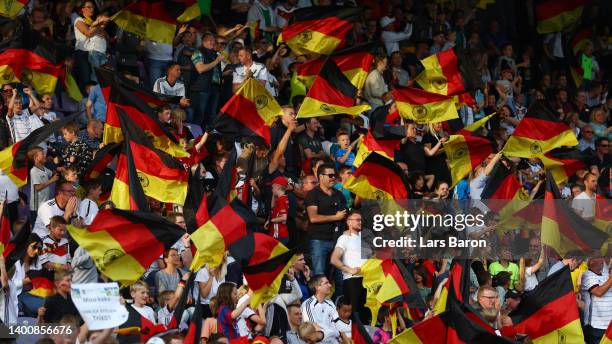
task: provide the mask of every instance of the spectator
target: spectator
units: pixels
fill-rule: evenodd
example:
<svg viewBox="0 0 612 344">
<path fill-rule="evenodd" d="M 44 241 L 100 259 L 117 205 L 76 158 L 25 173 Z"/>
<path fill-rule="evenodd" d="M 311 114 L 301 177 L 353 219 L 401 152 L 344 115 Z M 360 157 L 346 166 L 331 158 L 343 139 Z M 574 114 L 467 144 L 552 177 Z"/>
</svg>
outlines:
<svg viewBox="0 0 612 344">
<path fill-rule="evenodd" d="M 79 204 L 77 210 L 77 214 L 80 219 L 82 219 L 84 224 L 88 226 L 91 225 L 99 210 L 98 205 L 97 205 L 101 195 L 102 191 L 102 185 L 97 181 L 92 181 L 85 185 L 85 197 Z"/>
<path fill-rule="evenodd" d="M 95 150 L 99 149 L 101 144 L 101 140 L 103 135 L 104 125 L 100 120 L 92 119 L 87 123 L 87 127 L 79 132 L 79 139 L 87 144 L 90 149 Z"/>
<path fill-rule="evenodd" d="M 569 267 L 570 271 L 574 271 L 576 269 L 581 265 L 584 260 L 583 252 L 579 251 L 571 251 L 566 253 L 563 259 L 560 260 L 555 263 L 549 268 L 548 275 L 549 276 L 560 270 L 565 266 Z"/>
<path fill-rule="evenodd" d="M 595 142 L 593 128 L 589 125 L 585 125 L 581 128 L 580 135 L 580 139 L 578 144 L 576 148 L 581 151 L 584 151 L 588 149 L 592 150 L 594 153 L 595 149 L 595 147 L 594 140 Z"/>
<path fill-rule="evenodd" d="M 384 105 L 383 97 L 388 91 L 388 87 L 385 82 L 383 75 L 383 73 L 387 68 L 387 57 L 380 55 L 375 58 L 374 63 L 375 68 L 369 73 L 366 79 L 365 85 L 363 93 L 364 97 L 373 108 Z"/>
<path fill-rule="evenodd" d="M 584 187 L 585 187 L 584 191 L 579 194 L 573 199 L 572 204 L 572 208 L 583 218 L 588 221 L 592 221 L 595 215 L 595 203 L 597 188 L 597 178 L 594 174 L 590 173 L 586 173 L 583 178 Z"/>
<path fill-rule="evenodd" d="M 168 62 L 165 68 L 166 72 L 166 77 L 161 77 L 155 80 L 153 86 L 153 91 L 161 94 L 173 96 L 177 96 L 181 97 L 180 103 L 182 107 L 186 107 L 190 105 L 189 99 L 185 98 L 185 87 L 184 82 L 180 81 L 181 75 L 181 65 L 177 62 Z"/>
<path fill-rule="evenodd" d="M 98 67 L 106 63 L 106 52 L 107 46 L 104 28 L 110 19 L 105 16 L 98 16 L 94 21 L 94 5 L 93 1 L 84 1 L 79 10 L 79 17 L 74 20 L 74 31 L 76 39 L 75 50 L 75 64 L 76 80 L 82 93 L 85 91 L 86 83 L 91 80 L 97 80 L 93 68 Z"/>
<path fill-rule="evenodd" d="M 347 131 L 342 128 L 337 131 L 336 136 L 339 147 L 335 152 L 333 158 L 336 163 L 336 169 L 340 170 L 339 169 L 343 166 L 347 166 L 354 170 L 353 164 L 355 159 L 355 155 L 353 152 L 353 150 L 360 141 L 361 137 L 360 137 L 352 142 L 349 142 L 350 138 Z"/>
<path fill-rule="evenodd" d="M 275 34 L 278 30 L 277 19 L 274 10 L 271 5 L 274 1 L 270 0 L 258 0 L 252 4 L 248 12 L 247 21 L 251 23 L 258 23 L 258 28 L 261 32 L 264 38 L 270 43 L 274 43 Z"/>
<path fill-rule="evenodd" d="M 38 313 L 38 320 L 39 324 L 58 323 L 62 317 L 69 314 L 71 315 L 78 316 L 79 314 L 71 298 L 71 285 L 72 281 L 70 272 L 63 270 L 56 270 L 54 276 L 54 282 L 56 290 L 56 294 L 46 299 L 43 307 L 39 308 Z"/>
<path fill-rule="evenodd" d="M 397 51 L 391 54 L 390 59 L 390 68 L 385 71 L 387 85 L 392 88 L 403 87 L 408 87 L 410 79 L 410 75 L 403 67 L 403 57 L 401 52 Z"/>
<path fill-rule="evenodd" d="M 407 40 L 411 37 L 412 33 L 412 23 L 406 23 L 405 27 L 399 32 L 395 32 L 393 26 L 396 18 L 387 17 L 383 17 L 380 21 L 380 27 L 382 28 L 382 32 L 381 37 L 386 49 L 387 55 L 390 55 L 394 52 L 399 51 L 399 42 L 402 41 Z"/>
<path fill-rule="evenodd" d="M 249 48 L 242 47 L 239 51 L 238 57 L 241 65 L 234 70 L 233 75 L 233 86 L 232 91 L 235 93 L 239 87 L 243 84 L 245 80 L 251 77 L 258 81 L 263 85 L 264 85 L 269 92 L 273 93 L 275 91 L 269 87 L 268 82 L 269 77 L 268 75 L 268 71 L 263 64 L 253 61 L 252 52 Z"/>
<path fill-rule="evenodd" d="M 328 279 L 323 275 L 317 275 L 312 278 L 309 285 L 313 295 L 302 304 L 301 308 L 304 322 L 300 327 L 300 336 L 303 340 L 311 336 L 304 334 L 301 327 L 308 323 L 312 323 L 318 325 L 325 334 L 324 338 L 330 343 L 341 335 L 336 328 L 333 321 L 338 318 L 338 314 L 335 305 L 330 301 L 327 298 L 331 292 L 331 285 Z"/>
<path fill-rule="evenodd" d="M 42 264 L 40 263 L 39 254 L 42 248 L 42 240 L 35 234 L 30 234 L 27 239 L 25 247 L 26 247 L 24 254 L 20 258 L 14 265 L 14 272 L 11 281 L 18 298 L 18 305 L 14 304 L 16 314 L 23 313 L 24 316 L 32 317 L 36 317 L 37 311 L 44 303 L 44 299 L 40 297 L 28 293 L 27 290 L 31 286 L 32 282 L 28 275 L 30 271 L 42 270 Z"/>
<path fill-rule="evenodd" d="M 191 57 L 191 71 L 190 82 L 188 88 L 188 93 L 193 111 L 193 115 L 188 112 L 188 122 L 197 124 L 204 127 L 213 122 L 216 115 L 220 95 L 221 77 L 221 67 L 220 63 L 225 60 L 224 56 L 216 52 L 215 47 L 216 42 L 215 35 L 211 33 L 205 33 L 202 38 L 202 46 L 194 51 Z"/>
<path fill-rule="evenodd" d="M 51 197 L 51 185 L 58 181 L 59 177 L 58 173 L 53 173 L 52 171 L 45 167 L 46 157 L 44 150 L 39 147 L 34 147 L 28 151 L 28 158 L 32 161 L 34 165 L 30 171 L 30 218 L 31 222 L 35 222 L 37 212 L 40 205 L 44 202 L 48 201 Z"/>
<path fill-rule="evenodd" d="M 288 317 L 288 321 L 290 328 L 287 332 L 287 344 L 305 344 L 305 342 L 300 338 L 299 329 L 302 323 L 303 319 L 302 311 L 299 304 L 292 304 L 287 306 Z"/>
<path fill-rule="evenodd" d="M 125 307 L 130 307 L 137 312 L 143 317 L 150 321 L 154 324 L 156 324 L 156 318 L 154 310 L 151 307 L 147 306 L 149 299 L 149 287 L 145 282 L 141 281 L 137 281 L 130 286 L 130 295 L 133 301 L 131 305 Z"/>
<path fill-rule="evenodd" d="M 147 39 L 148 40 L 144 40 L 144 48 L 146 57 L 144 62 L 148 72 L 148 82 L 149 88 L 154 88 L 154 84 L 161 78 L 164 72 L 172 61 L 173 57 L 173 47 L 169 44 L 152 41 Z M 180 67 L 178 71 L 180 74 Z"/>
<path fill-rule="evenodd" d="M 509 286 L 510 289 L 514 289 L 515 284 L 518 282 L 519 276 L 519 268 L 517 264 L 512 261 L 512 254 L 509 248 L 501 248 L 500 251 L 499 260 L 490 264 L 489 271 L 494 278 L 499 272 L 506 271 L 511 274 L 511 280 Z"/>
<path fill-rule="evenodd" d="M 70 220 L 77 207 L 78 200 L 75 196 L 76 191 L 73 185 L 70 182 L 64 181 L 57 183 L 55 191 L 55 198 L 45 202 L 39 206 L 37 217 L 33 228 L 33 232 L 43 238 L 49 234 L 47 227 L 49 225 L 50 221 L 53 216 L 63 216 L 66 221 Z"/>
<path fill-rule="evenodd" d="M 273 237 L 285 245 L 289 244 L 289 234 L 287 226 L 287 219 L 289 207 L 289 201 L 287 195 L 285 194 L 288 183 L 287 179 L 281 176 L 279 176 L 272 181 L 272 193 L 273 195 L 271 208 L 272 210 L 270 219 L 268 225 L 268 233 Z"/>
<path fill-rule="evenodd" d="M 610 288 L 612 285 L 612 278 L 609 270 L 612 263 L 611 261 L 607 267 L 608 271 L 605 271 L 605 263 L 602 257 L 589 258 L 588 265 L 589 269 L 582 275 L 581 292 L 585 305 L 583 314 L 586 326 L 585 329 L 585 342 L 589 344 L 596 344 L 600 342 L 607 328 L 612 317 L 612 310 L 611 306 L 612 300 L 612 291 Z"/>
<path fill-rule="evenodd" d="M 68 144 L 62 151 L 60 158 L 56 158 L 56 163 L 63 167 L 76 167 L 78 176 L 82 175 L 88 167 L 93 158 L 93 150 L 84 142 L 79 137 L 79 131 L 76 123 L 69 123 L 62 128 L 62 134 L 65 140 Z"/>
<path fill-rule="evenodd" d="M 88 122 L 95 119 L 101 122 L 106 122 L 106 115 L 107 107 L 100 86 L 94 81 L 90 81 L 86 84 L 85 88 L 87 96 L 85 101 L 86 117 Z"/>
<path fill-rule="evenodd" d="M 248 305 L 252 291 L 249 289 L 249 297 L 246 298 L 244 302 L 239 305 L 237 304 L 238 300 L 238 293 L 235 283 L 225 282 L 219 286 L 219 289 L 217 294 L 218 312 L 218 317 L 217 315 L 219 332 L 224 334 L 230 340 L 239 338 L 237 323 L 237 320 L 240 315 Z"/>
<path fill-rule="evenodd" d="M 312 166 L 311 163 L 312 159 L 317 158 L 321 159 L 326 156 L 321 144 L 323 140 L 320 134 L 320 123 L 318 119 L 313 117 L 314 118 L 307 118 L 304 123 L 305 130 L 297 137 L 297 143 L 298 143 L 304 159 L 302 163 L 304 169 L 307 169 Z"/>
<path fill-rule="evenodd" d="M 26 138 L 31 133 L 33 124 L 32 123 L 33 120 L 38 120 L 37 116 L 32 114 L 37 110 L 39 104 L 32 94 L 30 89 L 27 87 L 22 90 L 31 100 L 29 105 L 29 109 L 22 109 L 23 101 L 21 97 L 18 97 L 18 93 L 17 89 L 12 88 L 12 96 L 8 102 L 7 119 L 11 134 L 12 142 L 16 143 Z"/>
<path fill-rule="evenodd" d="M 61 216 L 57 215 L 50 218 L 49 227 L 49 235 L 42 238 L 42 250 L 40 254 L 40 263 L 45 269 L 54 270 L 62 269 L 67 270 L 71 270 L 71 255 L 69 251 L 68 242 L 66 238 L 66 229 L 67 221 Z"/>
</svg>

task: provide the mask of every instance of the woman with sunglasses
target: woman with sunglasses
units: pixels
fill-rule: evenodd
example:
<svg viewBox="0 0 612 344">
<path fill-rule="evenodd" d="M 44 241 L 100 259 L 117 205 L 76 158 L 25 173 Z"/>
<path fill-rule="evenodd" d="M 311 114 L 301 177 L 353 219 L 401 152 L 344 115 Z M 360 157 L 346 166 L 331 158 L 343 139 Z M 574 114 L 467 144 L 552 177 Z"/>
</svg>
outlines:
<svg viewBox="0 0 612 344">
<path fill-rule="evenodd" d="M 32 289 L 32 282 L 29 276 L 29 271 L 42 270 L 42 266 L 38 258 L 42 246 L 42 242 L 38 235 L 31 233 L 28 238 L 26 247 L 22 257 L 14 264 L 14 271 L 10 281 L 15 287 L 19 302 L 19 309 L 23 310 L 24 316 L 32 317 L 36 317 L 38 308 L 42 307 L 44 302 L 44 298 L 32 295 L 28 291 Z M 13 306 L 17 308 L 17 303 Z M 22 230 L 26 230 L 24 227 Z"/>
</svg>

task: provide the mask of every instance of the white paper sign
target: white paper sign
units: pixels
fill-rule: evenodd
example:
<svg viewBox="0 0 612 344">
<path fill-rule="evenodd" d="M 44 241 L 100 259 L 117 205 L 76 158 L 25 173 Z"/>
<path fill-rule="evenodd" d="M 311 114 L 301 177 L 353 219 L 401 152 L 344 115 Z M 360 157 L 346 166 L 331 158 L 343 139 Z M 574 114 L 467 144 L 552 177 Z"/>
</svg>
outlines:
<svg viewBox="0 0 612 344">
<path fill-rule="evenodd" d="M 81 316 L 87 325 L 89 330 L 98 330 L 116 327 L 122 325 L 128 318 L 128 312 L 125 307 L 120 302 L 119 287 L 117 283 L 89 283 L 85 284 L 72 284 L 71 296 L 74 303 Z"/>
</svg>

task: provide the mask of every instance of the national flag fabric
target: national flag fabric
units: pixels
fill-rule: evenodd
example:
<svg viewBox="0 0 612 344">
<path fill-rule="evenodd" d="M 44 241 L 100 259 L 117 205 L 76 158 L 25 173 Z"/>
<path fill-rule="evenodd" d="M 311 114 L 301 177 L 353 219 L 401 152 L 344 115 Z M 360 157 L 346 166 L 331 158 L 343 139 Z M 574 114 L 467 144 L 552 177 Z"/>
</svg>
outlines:
<svg viewBox="0 0 612 344">
<path fill-rule="evenodd" d="M 578 307 L 569 268 L 566 266 L 538 283 L 534 290 L 524 293 L 520 302 L 516 309 L 509 314 L 513 324 L 511 328 L 505 327 L 501 329 L 502 335 L 508 331 L 525 334 L 536 344 L 565 342 L 570 343 L 580 343 L 584 342 Z"/>
<path fill-rule="evenodd" d="M 370 124 L 369 122 L 370 131 L 375 139 L 390 140 L 400 140 L 406 137 L 406 130 L 404 126 L 394 123 L 399 116 L 397 108 L 390 105 L 384 105 L 376 108 L 370 115 Z"/>
<path fill-rule="evenodd" d="M 471 135 L 450 135 L 447 142 L 442 143 L 448 159 L 452 178 L 452 183 L 451 188 L 464 178 L 479 165 L 495 152 L 495 147 L 493 143 L 490 139 L 483 137 Z"/>
<path fill-rule="evenodd" d="M 126 308 L 128 312 L 128 319 L 117 329 L 112 332 L 117 333 L 117 340 L 121 343 L 145 343 L 153 336 L 160 333 L 166 332 L 167 328 L 162 324 L 156 324 L 142 315 L 131 305 L 127 305 Z"/>
<path fill-rule="evenodd" d="M 29 223 L 26 223 L 22 229 L 17 231 L 16 232 L 7 245 L 5 245 L 4 250 L 2 254 L 5 259 L 5 266 L 13 266 L 17 261 L 21 260 L 27 249 L 28 238 L 31 233 L 31 229 Z"/>
<path fill-rule="evenodd" d="M 258 264 L 287 251 L 286 246 L 273 237 L 265 233 L 253 232 L 241 238 L 229 246 L 229 252 L 236 261 L 245 266 Z"/>
<path fill-rule="evenodd" d="M 124 286 L 129 285 L 140 278 L 153 262 L 184 235 L 185 231 L 180 227 L 153 213 L 137 211 L 126 211 L 118 209 L 111 210 L 100 210 L 91 225 L 84 229 L 68 225 L 68 231 L 71 236 L 92 258 L 100 272 Z"/>
<path fill-rule="evenodd" d="M 24 186 L 27 182 L 29 170 L 31 166 L 28 160 L 27 155 L 28 150 L 39 145 L 43 141 L 47 140 L 49 136 L 60 130 L 63 126 L 75 119 L 77 115 L 71 115 L 60 120 L 49 123 L 33 131 L 24 139 L 0 151 L 0 169 L 19 187 Z"/>
<path fill-rule="evenodd" d="M 465 259 L 458 259 L 454 260 L 450 269 L 447 281 L 440 294 L 439 298 L 434 306 L 434 310 L 436 314 L 441 314 L 448 309 L 448 305 L 450 301 L 449 295 L 453 295 L 452 298 L 460 302 L 467 302 L 469 299 L 470 273 L 471 266 L 470 268 L 469 260 Z"/>
<path fill-rule="evenodd" d="M 393 161 L 395 153 L 395 150 L 399 148 L 401 140 L 379 140 L 375 139 L 371 132 L 368 132 L 361 141 L 353 163 L 353 167 L 359 167 L 363 162 L 370 154 L 370 153 L 375 152 L 384 157 Z"/>
<path fill-rule="evenodd" d="M 578 143 L 576 136 L 571 128 L 560 120 L 558 116 L 547 106 L 542 101 L 538 101 L 531 105 L 526 114 L 516 127 L 503 149 L 504 155 L 527 158 L 536 157 L 553 149 L 564 146 L 576 146 Z"/>
<path fill-rule="evenodd" d="M 285 274 L 294 263 L 296 259 L 296 248 L 290 250 L 284 249 L 287 251 L 274 255 L 270 251 L 270 259 L 254 265 L 243 266 L 242 271 L 249 287 L 253 292 L 250 304 L 251 308 L 255 308 L 261 304 L 266 303 L 278 295 L 282 280 Z"/>
<path fill-rule="evenodd" d="M 584 25 L 577 30 L 576 30 L 572 38 L 570 43 L 573 56 L 579 56 L 580 52 L 582 52 L 586 46 L 588 41 L 590 40 L 593 34 L 593 30 L 592 26 L 584 26 Z"/>
<path fill-rule="evenodd" d="M 600 344 L 612 344 L 612 321 L 611 321 L 605 333 L 600 342 Z"/>
<path fill-rule="evenodd" d="M 359 20 L 361 13 L 360 9 L 356 8 L 328 7 L 315 6 L 315 7 L 302 8 L 294 11 L 291 23 L 284 28 L 278 40 L 278 42 L 285 41 L 295 54 L 300 55 L 314 53 L 328 55 L 345 44 L 345 37 L 352 30 L 353 26 L 352 22 Z"/>
<path fill-rule="evenodd" d="M 465 135 L 472 135 L 481 128 L 485 126 L 488 121 L 495 115 L 496 115 L 496 112 L 484 117 L 481 119 L 473 123 L 458 130 L 454 133 L 452 134 Z"/>
<path fill-rule="evenodd" d="M 372 43 L 367 43 L 334 52 L 329 58 L 333 60 L 349 81 L 358 89 L 363 89 L 366 78 L 372 67 L 374 56 L 371 52 L 373 45 Z M 310 88 L 316 77 L 319 73 L 327 58 L 323 56 L 297 65 L 296 71 L 298 79 L 307 87 Z"/>
<path fill-rule="evenodd" d="M 586 0 L 568 0 L 564 1 L 550 0 L 541 0 L 536 2 L 535 7 L 535 15 L 537 23 L 537 31 L 541 34 L 560 32 L 580 20 Z"/>
<path fill-rule="evenodd" d="M 128 210 L 135 210 L 146 211 L 150 210 L 145 193 L 132 160 L 128 158 L 125 152 L 122 152 L 118 157 L 115 176 L 110 193 L 109 198 L 117 209 Z"/>
<path fill-rule="evenodd" d="M 388 343 L 391 344 L 432 344 L 447 343 L 446 339 L 447 327 L 446 323 L 447 313 L 441 313 L 443 314 L 436 315 L 417 323 L 391 339 Z"/>
<path fill-rule="evenodd" d="M 282 115 L 282 109 L 278 103 L 259 82 L 250 77 L 237 91 L 232 97 L 221 109 L 214 126 L 221 134 L 237 137 L 247 136 L 260 138 L 266 145 L 270 145 L 270 126 L 276 118 Z"/>
<path fill-rule="evenodd" d="M 191 233 L 208 221 L 210 217 L 208 210 L 207 194 L 205 191 L 204 186 L 199 177 L 202 168 L 198 165 L 193 173 L 189 173 L 188 187 L 188 191 L 183 208 L 183 214 L 184 214 L 188 232 Z"/>
<path fill-rule="evenodd" d="M 563 183 L 576 173 L 578 171 L 585 168 L 584 158 L 585 158 L 581 152 L 574 148 L 556 148 L 540 156 L 540 159 L 544 165 L 545 169 L 549 170 L 557 183 Z"/>
<path fill-rule="evenodd" d="M 528 205 L 530 201 L 529 195 L 520 183 L 512 171 L 505 166 L 502 162 L 498 162 L 493 168 L 487 179 L 480 198 L 487 201 L 486 206 L 499 214 L 500 220 L 498 227 L 499 229 L 516 228 L 523 220 L 515 217 L 514 214 Z"/>
<path fill-rule="evenodd" d="M 512 344 L 517 342 L 496 334 L 495 329 L 485 322 L 469 304 L 463 303 L 452 297 L 449 300 L 446 322 L 447 326 L 446 343 L 460 343 L 464 344 L 477 343 L 504 344 Z"/>
<path fill-rule="evenodd" d="M 84 98 L 80 90 L 76 81 L 69 70 L 65 70 L 63 81 L 63 88 L 69 98 L 77 102 L 81 101 Z"/>
<path fill-rule="evenodd" d="M 217 203 L 226 204 L 218 210 L 212 211 L 211 218 L 191 234 L 191 239 L 197 250 L 190 268 L 191 271 L 196 271 L 204 265 L 207 264 L 212 267 L 216 267 L 221 263 L 224 253 L 232 244 L 248 234 L 257 223 L 255 215 L 240 200 L 235 199 L 228 203 L 222 199 L 217 199 Z"/>
<path fill-rule="evenodd" d="M 609 238 L 609 235 L 575 213 L 571 206 L 562 200 L 560 192 L 555 181 L 550 172 L 548 172 L 546 178 L 546 190 L 544 200 L 541 230 L 541 242 L 555 250 L 561 256 L 565 256 L 566 253 L 575 250 L 580 250 L 586 253 L 600 249 Z"/>
<path fill-rule="evenodd" d="M 5 250 L 9 248 L 9 245 L 12 233 L 11 228 L 11 223 L 8 217 L 7 205 L 6 201 L 2 201 L 4 202 L 0 202 L 0 254 L 4 255 Z M 5 195 L 5 200 L 7 199 L 6 195 L 8 194 L 8 191 Z"/>
<path fill-rule="evenodd" d="M 48 93 L 53 93 L 57 84 L 58 79 L 63 75 L 62 64 L 53 64 L 48 57 L 39 55 L 33 51 L 25 49 L 14 49 L 10 48 L 0 52 L 0 76 L 2 76 L 2 83 L 9 83 L 20 82 L 26 85 L 31 85 L 39 94 Z"/>
<path fill-rule="evenodd" d="M 131 173 L 135 172 L 145 194 L 162 202 L 183 205 L 187 194 L 188 178 L 188 173 L 180 162 L 161 150 L 155 148 L 148 139 L 143 130 L 139 127 L 124 113 L 122 109 L 118 109 L 121 123 L 121 127 L 124 137 L 124 141 L 126 164 L 128 171 L 127 178 L 131 177 L 130 173 L 130 169 L 135 168 Z M 129 186 L 130 180 L 125 180 L 126 174 L 117 172 L 116 182 L 122 182 Z"/>
<path fill-rule="evenodd" d="M 410 289 L 407 284 L 399 268 L 392 259 L 386 259 L 370 258 L 361 266 L 361 274 L 363 277 L 363 285 L 366 290 L 366 299 L 365 306 L 371 310 L 372 316 L 372 325 L 374 325 L 378 316 L 378 312 L 381 306 L 404 301 L 404 297 L 410 293 Z"/>
<path fill-rule="evenodd" d="M 410 199 L 409 184 L 403 170 L 394 162 L 377 153 L 371 153 L 364 161 L 354 172 L 344 185 L 345 188 L 364 199 L 377 200 L 405 200 Z"/>
<path fill-rule="evenodd" d="M 596 227 L 608 232 L 608 233 L 612 232 L 612 200 L 606 198 L 602 196 L 602 194 L 599 190 L 596 196 L 595 215 L 593 223 Z"/>
<path fill-rule="evenodd" d="M 404 118 L 410 119 L 420 124 L 441 122 L 453 119 L 458 117 L 458 113 L 456 109 L 454 101 L 452 97 L 434 93 L 423 90 L 410 87 L 404 87 L 400 88 L 396 88 L 392 91 L 394 99 L 400 114 Z"/>
<path fill-rule="evenodd" d="M 351 339 L 354 344 L 374 344 L 374 343 L 370 335 L 367 331 L 362 323 L 358 314 L 353 312 L 352 316 L 351 327 Z"/>
<path fill-rule="evenodd" d="M 441 52 L 421 60 L 424 70 L 414 79 L 425 91 L 443 95 L 456 95 L 465 92 L 464 84 L 458 66 L 457 57 L 452 49 L 448 49 Z"/>
<path fill-rule="evenodd" d="M 96 152 L 91 162 L 83 174 L 81 178 L 82 183 L 90 182 L 96 179 L 104 169 L 108 168 L 113 159 L 120 153 L 121 147 L 121 143 L 113 143 L 105 146 L 97 151 Z"/>
<path fill-rule="evenodd" d="M 115 75 L 113 71 L 102 68 L 96 70 L 98 78 L 107 106 L 106 122 L 104 126 L 103 143 L 106 144 L 123 141 L 123 136 L 121 129 L 121 124 L 119 118 L 118 109 L 122 109 L 128 116 L 150 136 L 155 147 L 175 157 L 188 157 L 188 153 L 180 145 L 178 140 L 158 119 L 154 109 L 148 103 L 157 103 L 161 101 L 148 92 L 141 90 Z"/>
<path fill-rule="evenodd" d="M 44 268 L 39 270 L 29 270 L 26 274 L 30 279 L 32 288 L 29 292 L 31 295 L 43 298 L 49 297 L 55 294 L 55 290 L 54 279 L 53 271 Z"/>
<path fill-rule="evenodd" d="M 200 18 L 203 16 L 210 16 L 211 14 L 212 0 L 174 0 L 173 3 L 184 3 L 186 8 L 177 18 L 177 22 L 188 22 L 194 19 Z"/>
<path fill-rule="evenodd" d="M 24 8 L 28 4 L 28 0 L 0 0 L 0 16 L 11 18 L 15 18 Z"/>
<path fill-rule="evenodd" d="M 297 117 L 301 118 L 323 116 L 337 114 L 343 114 L 358 115 L 363 112 L 369 110 L 370 106 L 366 104 L 357 105 L 356 100 L 358 90 L 342 72 L 333 60 L 328 58 L 324 64 L 309 90 L 298 112 Z"/>
<path fill-rule="evenodd" d="M 571 64 L 569 68 L 570 68 L 570 73 L 577 89 L 580 89 L 582 85 L 583 79 L 584 81 L 583 75 L 584 71 L 579 65 L 575 64 Z"/>
<path fill-rule="evenodd" d="M 197 344 L 201 343 L 201 337 L 203 325 L 204 321 L 202 320 L 203 312 L 203 305 L 199 301 L 196 306 L 188 326 L 187 332 L 183 340 L 183 344 Z"/>
</svg>

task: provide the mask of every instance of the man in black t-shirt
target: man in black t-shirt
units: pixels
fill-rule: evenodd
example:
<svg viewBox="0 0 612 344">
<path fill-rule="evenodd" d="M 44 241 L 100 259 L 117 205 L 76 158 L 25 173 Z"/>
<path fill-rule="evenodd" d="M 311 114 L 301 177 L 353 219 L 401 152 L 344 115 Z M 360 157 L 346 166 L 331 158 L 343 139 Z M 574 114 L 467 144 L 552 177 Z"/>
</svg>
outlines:
<svg viewBox="0 0 612 344">
<path fill-rule="evenodd" d="M 415 123 L 408 123 L 406 126 L 406 140 L 400 145 L 399 154 L 396 155 L 396 161 L 405 163 L 408 166 L 409 172 L 413 172 L 418 171 L 425 172 L 426 168 L 425 152 L 422 143 L 418 142 L 416 136 L 417 132 Z"/>
<path fill-rule="evenodd" d="M 307 229 L 309 240 L 309 250 L 312 262 L 312 275 L 326 274 L 329 265 L 331 253 L 334 249 L 335 241 L 342 232 L 343 221 L 347 214 L 346 200 L 340 191 L 332 188 L 336 181 L 336 174 L 333 165 L 326 163 L 320 166 L 317 171 L 319 182 L 319 186 L 308 193 L 305 199 L 305 204 L 308 216 L 309 222 Z M 336 285 L 336 292 L 342 286 Z"/>
</svg>

